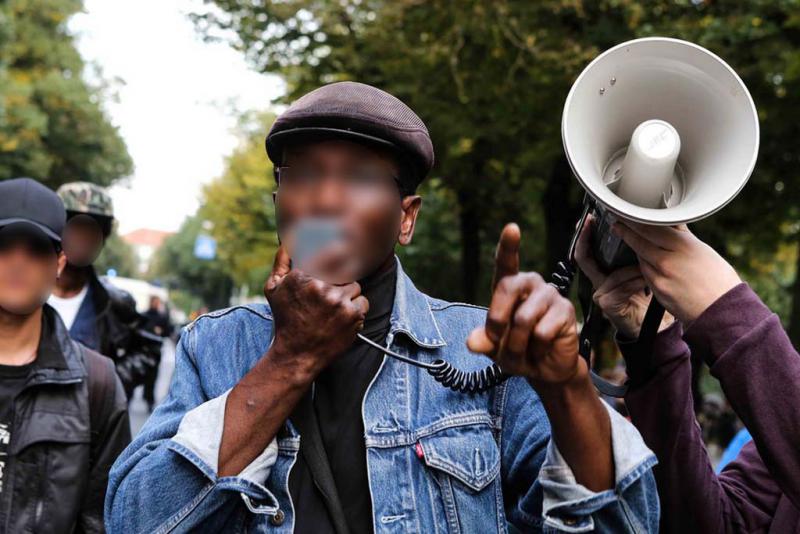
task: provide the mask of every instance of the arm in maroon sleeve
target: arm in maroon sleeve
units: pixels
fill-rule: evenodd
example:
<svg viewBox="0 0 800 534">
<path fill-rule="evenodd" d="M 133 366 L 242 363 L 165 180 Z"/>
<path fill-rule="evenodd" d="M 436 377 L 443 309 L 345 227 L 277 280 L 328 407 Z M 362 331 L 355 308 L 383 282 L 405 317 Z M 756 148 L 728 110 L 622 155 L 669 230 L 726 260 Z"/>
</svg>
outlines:
<svg viewBox="0 0 800 534">
<path fill-rule="evenodd" d="M 694 352 L 702 356 L 709 366 L 711 372 L 720 382 L 726 397 L 753 437 L 757 450 L 777 484 L 796 508 L 800 509 L 800 408 L 800 357 L 785 332 L 777 315 L 771 312 L 746 284 L 740 284 L 718 300 L 687 329 L 685 338 Z"/>
<path fill-rule="evenodd" d="M 627 360 L 631 387 L 625 400 L 633 422 L 641 433 L 647 445 L 656 453 L 659 463 L 655 470 L 661 502 L 661 530 L 665 532 L 751 532 L 769 525 L 780 495 L 778 488 L 771 480 L 764 467 L 738 469 L 736 474 L 719 477 L 715 474 L 703 442 L 700 430 L 694 415 L 691 388 L 691 369 L 689 348 L 681 338 L 682 330 L 679 322 L 657 335 L 652 358 L 635 360 L 631 352 L 631 343 L 620 342 L 620 347 Z"/>
</svg>

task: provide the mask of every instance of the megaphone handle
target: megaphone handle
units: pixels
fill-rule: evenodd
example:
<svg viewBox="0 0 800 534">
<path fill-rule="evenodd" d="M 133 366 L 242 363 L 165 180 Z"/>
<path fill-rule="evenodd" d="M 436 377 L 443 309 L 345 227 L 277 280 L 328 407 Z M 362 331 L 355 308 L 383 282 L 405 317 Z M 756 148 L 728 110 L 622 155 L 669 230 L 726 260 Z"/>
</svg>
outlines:
<svg viewBox="0 0 800 534">
<path fill-rule="evenodd" d="M 638 338 L 634 345 L 631 357 L 638 363 L 635 365 L 647 365 L 652 355 L 656 335 L 666 309 L 653 297 L 645 314 Z M 601 393 L 611 397 L 622 398 L 626 395 L 629 385 L 627 381 L 621 385 L 614 384 L 600 377 L 590 370 L 591 378 L 595 386 Z M 590 314 L 581 333 L 581 354 L 588 362 L 591 349 L 591 342 L 588 337 L 594 329 L 590 324 L 593 318 L 594 310 Z M 584 339 L 584 331 L 587 331 L 587 337 Z M 630 366 L 630 360 L 625 363 Z"/>
<path fill-rule="evenodd" d="M 595 202 L 587 193 L 584 197 L 584 207 L 569 246 L 567 256 L 567 262 L 572 265 L 574 265 L 575 259 L 575 253 L 580 236 L 584 225 L 587 218 L 594 208 Z"/>
</svg>

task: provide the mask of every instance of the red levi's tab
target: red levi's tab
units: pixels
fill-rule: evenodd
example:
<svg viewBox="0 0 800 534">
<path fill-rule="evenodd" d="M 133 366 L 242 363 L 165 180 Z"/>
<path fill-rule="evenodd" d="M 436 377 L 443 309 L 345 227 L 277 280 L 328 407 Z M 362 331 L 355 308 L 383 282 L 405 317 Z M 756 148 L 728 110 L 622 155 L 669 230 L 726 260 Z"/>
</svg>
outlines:
<svg viewBox="0 0 800 534">
<path fill-rule="evenodd" d="M 417 442 L 415 445 L 415 451 L 417 456 L 420 460 L 424 459 L 424 451 L 422 447 L 421 443 Z"/>
</svg>

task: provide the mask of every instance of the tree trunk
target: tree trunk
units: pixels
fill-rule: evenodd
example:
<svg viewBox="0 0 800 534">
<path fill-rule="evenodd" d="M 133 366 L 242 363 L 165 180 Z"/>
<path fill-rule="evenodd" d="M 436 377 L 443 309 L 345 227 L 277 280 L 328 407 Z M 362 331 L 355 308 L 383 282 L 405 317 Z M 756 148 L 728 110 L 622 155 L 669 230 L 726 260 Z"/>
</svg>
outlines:
<svg viewBox="0 0 800 534">
<path fill-rule="evenodd" d="M 463 302 L 475 303 L 478 292 L 478 287 L 480 276 L 481 247 L 480 240 L 480 215 L 475 205 L 474 196 L 467 191 L 458 191 L 458 197 L 460 208 L 461 257 L 462 268 L 462 298 Z"/>
<path fill-rule="evenodd" d="M 548 276 L 555 268 L 558 262 L 565 259 L 571 239 L 574 233 L 576 224 L 581 212 L 581 204 L 574 198 L 575 180 L 566 157 L 562 156 L 555 161 L 543 195 L 542 204 L 546 228 L 546 239 L 547 259 L 546 272 Z"/>
</svg>

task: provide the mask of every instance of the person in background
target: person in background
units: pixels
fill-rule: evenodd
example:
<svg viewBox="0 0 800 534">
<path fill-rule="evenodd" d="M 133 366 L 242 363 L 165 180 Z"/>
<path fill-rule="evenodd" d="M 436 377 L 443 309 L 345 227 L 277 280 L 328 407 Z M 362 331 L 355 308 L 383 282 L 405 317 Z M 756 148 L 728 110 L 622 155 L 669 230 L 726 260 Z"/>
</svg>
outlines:
<svg viewBox="0 0 800 534">
<path fill-rule="evenodd" d="M 66 259 L 59 254 L 65 214 L 62 202 L 55 193 L 34 180 L 22 178 L 0 182 L 0 533 L 65 532 L 100 533 L 104 531 L 103 504 L 109 470 L 114 460 L 131 440 L 125 395 L 112 361 L 72 340 L 59 316 L 46 302 Z"/>
<path fill-rule="evenodd" d="M 147 310 L 142 314 L 145 320 L 144 324 L 144 328 L 156 335 L 162 337 L 169 337 L 173 329 L 167 309 L 166 304 L 162 301 L 160 297 L 156 295 L 152 295 L 149 300 L 149 305 Z"/>
<path fill-rule="evenodd" d="M 620 221 L 613 229 L 636 253 L 640 263 L 603 274 L 592 257 L 588 230 L 583 233 L 575 258 L 596 289 L 594 299 L 617 329 L 618 343 L 628 366 L 629 390 L 625 399 L 632 421 L 641 432 L 648 446 L 655 451 L 660 464 L 655 471 L 662 505 L 661 530 L 668 533 L 711 532 L 800 532 L 800 356 L 792 345 L 777 315 L 771 312 L 725 260 L 683 226 L 660 227 Z M 728 400 L 753 437 L 743 446 L 737 457 L 716 475 L 706 450 L 693 408 L 691 353 L 705 360 Z M 668 313 L 661 325 L 652 355 L 631 354 L 631 340 L 637 338 L 651 294 L 644 289 L 649 288 Z"/>
<path fill-rule="evenodd" d="M 145 319 L 144 328 L 155 335 L 163 338 L 170 337 L 173 331 L 173 327 L 171 323 L 168 311 L 165 304 L 157 295 L 151 295 L 148 309 L 143 314 Z M 148 406 L 148 411 L 152 412 L 155 402 L 154 390 L 157 378 L 160 361 L 160 354 L 155 365 L 149 369 L 144 381 L 143 392 L 143 397 Z"/>
<path fill-rule="evenodd" d="M 86 182 L 73 182 L 61 186 L 57 192 L 66 207 L 67 221 L 64 233 L 64 251 L 67 263 L 48 302 L 58 312 L 73 338 L 88 347 L 112 358 L 129 399 L 136 386 L 143 384 L 147 375 L 157 364 L 161 349 L 161 339 L 143 330 L 144 318 L 136 311 L 135 302 L 130 294 L 98 278 L 93 266 L 112 230 L 114 218 L 111 198 L 102 187 Z"/>
<path fill-rule="evenodd" d="M 299 99 L 276 121 L 267 138 L 268 153 L 277 168 L 276 213 L 282 243 L 264 290 L 269 303 L 240 306 L 203 315 L 185 329 L 176 353 L 176 367 L 169 393 L 113 468 L 105 508 L 110 532 L 289 532 L 313 534 L 387 532 L 506 532 L 511 525 L 525 532 L 651 532 L 657 528 L 658 504 L 651 468 L 655 461 L 633 426 L 599 399 L 579 350 L 573 306 L 536 273 L 519 272 L 520 230 L 513 223 L 504 228 L 498 245 L 491 309 L 432 298 L 417 289 L 394 253 L 396 246 L 410 244 L 421 204 L 416 188 L 433 167 L 433 148 L 425 123 L 400 100 L 377 88 L 353 82 L 328 84 Z M 356 336 L 360 332 L 365 338 L 423 363 L 443 358 L 460 370 L 481 371 L 494 362 L 513 376 L 486 392 L 471 394 L 449 390 L 422 369 L 388 357 Z M 291 263 L 294 224 L 321 217 L 342 229 L 342 238 L 306 266 Z"/>
</svg>

